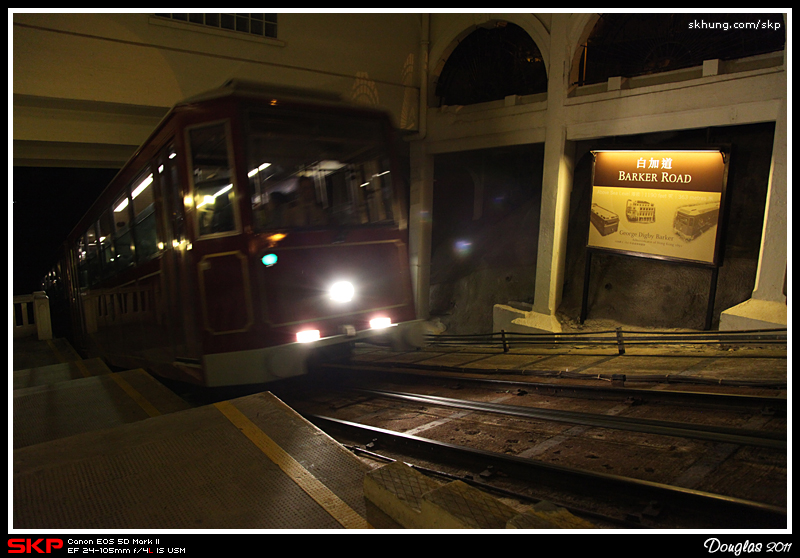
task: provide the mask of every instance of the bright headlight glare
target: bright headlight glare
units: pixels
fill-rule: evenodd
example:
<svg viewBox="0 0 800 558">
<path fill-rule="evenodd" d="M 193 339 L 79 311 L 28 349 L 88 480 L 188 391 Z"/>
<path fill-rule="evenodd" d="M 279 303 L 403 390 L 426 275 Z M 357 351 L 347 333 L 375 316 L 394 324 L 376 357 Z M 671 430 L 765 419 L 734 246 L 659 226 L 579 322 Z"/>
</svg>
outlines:
<svg viewBox="0 0 800 558">
<path fill-rule="evenodd" d="M 329 292 L 331 300 L 338 302 L 347 302 L 351 301 L 354 295 L 354 288 L 351 282 L 341 281 L 332 285 Z"/>
</svg>

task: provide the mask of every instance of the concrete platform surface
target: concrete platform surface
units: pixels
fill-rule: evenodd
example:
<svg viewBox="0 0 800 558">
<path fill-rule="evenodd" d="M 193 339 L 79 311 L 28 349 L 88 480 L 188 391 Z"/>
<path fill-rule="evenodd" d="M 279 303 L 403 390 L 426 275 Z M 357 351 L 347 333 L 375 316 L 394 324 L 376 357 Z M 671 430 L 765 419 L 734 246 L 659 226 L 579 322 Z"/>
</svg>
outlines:
<svg viewBox="0 0 800 558">
<path fill-rule="evenodd" d="M 189 405 L 142 369 L 119 372 L 17 389 L 13 390 L 13 445 L 15 449 L 77 434 L 126 424 L 165 414 L 188 409 Z"/>
<path fill-rule="evenodd" d="M 269 392 L 254 395 L 16 449 L 13 458 L 13 529 L 313 529 L 368 528 L 362 486 L 366 468 L 356 457 L 298 415 Z"/>
<path fill-rule="evenodd" d="M 111 373 L 110 369 L 101 358 L 72 361 L 13 371 L 13 390 L 51 384 L 70 380 L 102 375 Z"/>
</svg>

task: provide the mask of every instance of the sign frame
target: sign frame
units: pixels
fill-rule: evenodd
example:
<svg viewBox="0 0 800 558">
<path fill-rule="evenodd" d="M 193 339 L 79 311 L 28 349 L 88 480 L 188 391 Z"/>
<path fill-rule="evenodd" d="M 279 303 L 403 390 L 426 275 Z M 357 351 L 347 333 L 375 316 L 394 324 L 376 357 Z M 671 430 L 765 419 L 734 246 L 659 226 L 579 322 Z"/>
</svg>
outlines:
<svg viewBox="0 0 800 558">
<path fill-rule="evenodd" d="M 586 245 L 587 249 L 708 267 L 719 267 L 723 263 L 727 207 L 726 191 L 730 159 L 730 148 L 726 146 L 704 146 L 696 148 L 654 148 L 648 149 L 619 147 L 594 149 L 590 151 L 593 157 L 589 217 L 589 232 Z M 628 168 L 611 178 L 607 169 L 601 171 L 602 176 L 598 176 L 598 157 L 600 153 L 636 157 L 678 154 L 720 154 L 721 166 L 712 170 L 717 174 L 704 180 L 695 178 L 692 185 L 693 174 L 681 173 L 681 168 L 638 173 L 636 177 L 644 180 L 626 181 L 614 180 L 624 173 L 628 179 L 637 173 Z M 695 225 L 705 218 L 696 217 L 697 211 L 703 211 L 702 203 L 718 200 L 716 215 L 712 224 Z M 664 209 L 657 204 L 668 207 L 672 216 L 673 226 L 659 225 L 660 234 L 651 232 L 656 220 L 663 220 Z M 692 244 L 696 238 L 704 243 L 703 252 L 697 249 L 691 254 L 682 255 L 683 248 Z M 692 226 L 681 232 L 674 231 L 679 211 L 685 221 L 692 221 Z M 605 208 L 600 204 L 611 205 L 610 198 L 628 201 L 626 207 L 621 207 L 618 201 L 614 207 Z M 609 241 L 612 234 L 625 235 L 614 242 Z M 676 182 L 661 182 L 664 174 Z M 713 241 L 707 234 L 715 226 Z M 695 216 L 684 216 L 690 207 Z M 638 217 L 641 222 L 631 222 Z M 655 202 L 647 201 L 658 198 Z"/>
<path fill-rule="evenodd" d="M 719 268 L 723 261 L 727 221 L 727 183 L 731 152 L 730 146 L 713 145 L 694 148 L 680 147 L 661 147 L 649 149 L 617 146 L 589 150 L 593 157 L 589 216 L 589 235 L 587 236 L 584 281 L 580 323 L 584 323 L 588 312 L 588 292 L 592 254 L 599 253 L 608 255 L 660 260 L 678 265 L 709 268 L 711 275 L 708 304 L 705 323 L 705 330 L 711 329 Z M 626 247 L 624 241 L 619 248 L 599 242 L 592 243 L 592 227 L 602 238 L 617 231 L 619 226 L 619 216 L 600 206 L 599 211 L 595 202 L 597 154 L 602 152 L 613 152 L 639 155 L 661 153 L 718 153 L 722 158 L 722 168 L 717 170 L 718 175 L 702 184 L 699 190 L 691 190 L 686 186 L 692 182 L 684 175 L 680 181 L 676 173 L 674 180 L 666 183 L 678 185 L 680 191 L 687 192 L 687 200 L 704 197 L 706 191 L 719 196 L 718 212 L 711 256 L 701 259 L 671 255 L 666 243 L 660 253 L 635 249 L 633 241 Z M 626 205 L 626 216 L 629 221 L 640 219 L 644 222 L 654 222 L 657 206 L 634 203 L 634 208 L 629 200 Z M 641 188 L 641 182 L 665 183 L 657 178 L 671 178 L 654 176 L 647 172 L 633 178 L 639 178 L 637 189 L 649 190 L 646 186 Z M 678 204 L 670 204 L 676 210 L 673 227 L 678 219 Z M 608 185 L 611 191 L 616 188 L 618 194 L 623 191 L 620 186 Z M 617 176 L 622 181 L 632 178 L 621 173 Z M 699 230 L 698 236 L 704 234 L 711 226 Z M 707 236 L 705 255 L 709 254 L 707 244 L 711 242 Z M 669 193 L 665 193 L 660 199 L 668 199 Z M 679 197 L 675 192 L 671 192 L 673 198 Z M 667 190 L 663 188 L 648 188 L 654 190 Z M 718 192 L 716 185 L 717 178 L 719 182 Z M 653 239 L 658 235 L 652 234 Z"/>
</svg>

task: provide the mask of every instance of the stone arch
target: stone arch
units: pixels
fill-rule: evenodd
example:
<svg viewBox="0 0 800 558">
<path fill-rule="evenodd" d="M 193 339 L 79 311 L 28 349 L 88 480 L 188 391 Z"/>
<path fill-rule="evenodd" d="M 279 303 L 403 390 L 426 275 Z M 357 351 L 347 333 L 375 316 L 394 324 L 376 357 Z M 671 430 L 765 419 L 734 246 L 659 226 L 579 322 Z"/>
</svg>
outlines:
<svg viewBox="0 0 800 558">
<path fill-rule="evenodd" d="M 438 106 L 438 98 L 436 92 L 436 86 L 448 60 L 459 45 L 470 35 L 478 29 L 489 29 L 507 24 L 512 24 L 522 29 L 531 39 L 541 55 L 544 66 L 545 75 L 549 74 L 549 34 L 541 21 L 532 14 L 463 14 L 452 21 L 432 46 L 430 53 L 431 67 L 429 78 L 428 97 L 427 101 L 429 106 Z"/>
</svg>

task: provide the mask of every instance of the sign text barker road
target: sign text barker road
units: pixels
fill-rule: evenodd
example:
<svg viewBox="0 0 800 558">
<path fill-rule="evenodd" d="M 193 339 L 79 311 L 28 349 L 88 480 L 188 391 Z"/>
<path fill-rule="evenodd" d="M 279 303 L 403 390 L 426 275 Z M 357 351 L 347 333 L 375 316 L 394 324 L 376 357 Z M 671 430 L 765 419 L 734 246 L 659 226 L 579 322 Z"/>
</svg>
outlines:
<svg viewBox="0 0 800 558">
<path fill-rule="evenodd" d="M 597 151 L 595 155 L 595 171 L 594 186 L 611 186 L 662 188 L 708 192 L 721 192 L 724 168 L 722 153 L 715 151 Z"/>
</svg>

